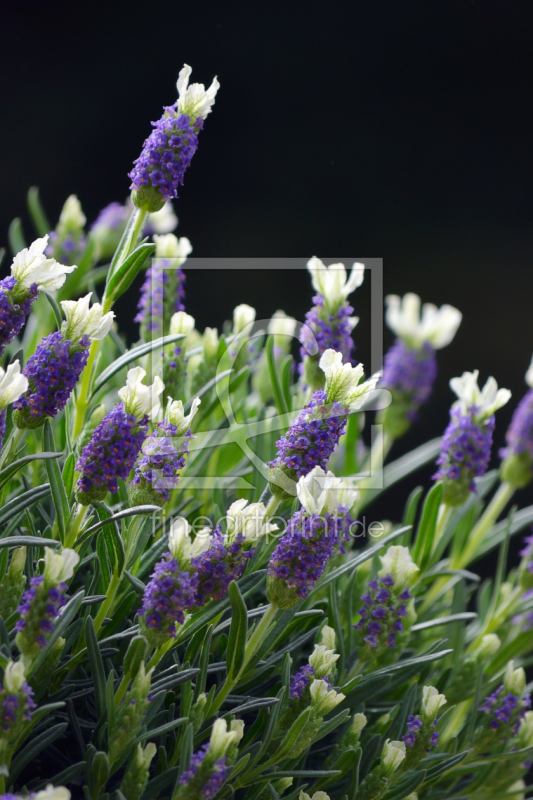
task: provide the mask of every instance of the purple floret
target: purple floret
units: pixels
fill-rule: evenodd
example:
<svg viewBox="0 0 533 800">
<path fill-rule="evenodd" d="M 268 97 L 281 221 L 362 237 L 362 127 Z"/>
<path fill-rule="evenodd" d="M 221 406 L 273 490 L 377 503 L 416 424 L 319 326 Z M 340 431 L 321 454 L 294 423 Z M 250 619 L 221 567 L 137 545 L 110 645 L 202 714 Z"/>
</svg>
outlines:
<svg viewBox="0 0 533 800">
<path fill-rule="evenodd" d="M 140 421 L 133 415 L 127 413 L 122 402 L 117 404 L 95 429 L 89 443 L 84 447 L 75 469 L 82 474 L 77 484 L 78 500 L 102 500 L 108 492 L 116 493 L 118 489 L 118 478 L 126 480 L 134 465 L 148 432 L 148 418 L 146 414 Z"/>
<path fill-rule="evenodd" d="M 157 121 L 151 123 L 154 129 L 146 140 L 140 157 L 134 162 L 135 166 L 129 176 L 132 180 L 131 189 L 137 190 L 142 187 L 155 186 L 166 200 L 170 200 L 178 196 L 178 187 L 183 184 L 185 173 L 198 146 L 198 134 L 203 126 L 203 120 L 199 118 L 192 123 L 189 116 L 179 113 L 176 102 L 173 106 L 166 107 L 163 116 Z"/>
<path fill-rule="evenodd" d="M 421 348 L 409 348 L 403 340 L 397 339 L 385 356 L 383 376 L 380 386 L 389 389 L 393 395 L 393 402 L 401 405 L 408 420 L 412 422 L 417 419 L 419 408 L 428 401 L 432 391 L 437 372 L 437 366 L 434 348 L 427 341 Z"/>
<path fill-rule="evenodd" d="M 277 458 L 268 465 L 279 468 L 295 479 L 305 476 L 317 465 L 325 469 L 328 461 L 346 428 L 346 416 L 349 410 L 337 402 L 327 406 L 327 393 L 323 390 L 318 390 L 312 394 L 311 400 L 298 415 L 287 432 L 276 442 L 277 450 Z"/>
<path fill-rule="evenodd" d="M 4 351 L 6 346 L 12 342 L 22 329 L 30 312 L 32 306 L 38 295 L 37 284 L 33 284 L 21 299 L 17 298 L 19 302 L 14 301 L 13 296 L 16 292 L 17 281 L 14 277 L 10 276 L 0 281 L 0 356 Z"/>
<path fill-rule="evenodd" d="M 25 394 L 14 403 L 14 409 L 18 411 L 16 422 L 19 427 L 36 427 L 44 422 L 47 417 L 54 418 L 65 406 L 88 360 L 90 340 L 86 335 L 77 343 L 72 343 L 59 331 L 49 335 L 44 338 L 26 364 L 23 373 L 28 379 L 29 387 Z"/>
</svg>

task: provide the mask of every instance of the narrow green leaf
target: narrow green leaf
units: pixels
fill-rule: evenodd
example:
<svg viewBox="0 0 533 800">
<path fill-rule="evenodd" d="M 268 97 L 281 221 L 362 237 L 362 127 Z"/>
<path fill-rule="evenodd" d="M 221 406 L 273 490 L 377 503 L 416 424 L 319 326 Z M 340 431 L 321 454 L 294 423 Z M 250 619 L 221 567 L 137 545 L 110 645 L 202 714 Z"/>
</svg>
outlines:
<svg viewBox="0 0 533 800">
<path fill-rule="evenodd" d="M 12 762 L 9 773 L 10 781 L 14 782 L 22 770 L 29 764 L 47 747 L 62 735 L 68 727 L 68 723 L 60 723 L 46 729 L 40 734 L 31 740 L 27 746 L 22 750 Z"/>
<path fill-rule="evenodd" d="M 110 509 L 103 503 L 94 503 L 93 505 L 103 525 L 103 534 L 105 539 L 106 547 L 112 571 L 116 571 L 120 575 L 124 569 L 125 561 L 125 551 L 124 547 L 116 519 L 112 519 L 113 515 Z"/>
<path fill-rule="evenodd" d="M 96 704 L 98 716 L 103 718 L 106 708 L 106 681 L 103 663 L 93 623 L 92 617 L 88 615 L 85 625 L 85 636 L 87 647 L 87 652 L 91 668 L 91 675 L 94 682 Z"/>
<path fill-rule="evenodd" d="M 42 452 L 40 453 L 30 454 L 23 457 L 14 462 L 0 471 L 0 488 L 6 484 L 8 480 L 27 464 L 37 460 L 46 460 L 59 458 L 64 454 L 61 452 Z"/>
<path fill-rule="evenodd" d="M 280 744 L 273 757 L 278 764 L 283 758 L 291 757 L 291 752 L 298 747 L 299 741 L 303 738 L 307 738 L 307 728 L 312 711 L 310 707 L 302 712 L 293 723 Z"/>
<path fill-rule="evenodd" d="M 438 764 L 433 767 L 428 767 L 426 775 L 426 781 L 428 782 L 434 779 L 444 772 L 450 769 L 465 759 L 469 751 L 465 751 L 439 762 Z"/>
<path fill-rule="evenodd" d="M 24 236 L 21 219 L 17 217 L 13 219 L 9 226 L 8 233 L 8 241 L 13 255 L 15 255 L 25 248 L 27 247 Z"/>
<path fill-rule="evenodd" d="M 50 484 L 44 484 L 25 492 L 19 495 L 3 505 L 0 509 L 0 525 L 4 525 L 15 516 L 46 497 L 50 494 Z"/>
<path fill-rule="evenodd" d="M 397 786 L 392 789 L 384 795 L 384 800 L 401 800 L 414 792 L 424 781 L 426 777 L 426 770 L 419 770 L 408 776 Z"/>
<path fill-rule="evenodd" d="M 29 188 L 27 195 L 27 207 L 32 220 L 39 237 L 43 237 L 50 232 L 52 228 L 40 199 L 38 186 Z"/>
<path fill-rule="evenodd" d="M 58 330 L 60 330 L 63 322 L 63 317 L 59 306 L 54 296 L 48 292 L 44 291 L 44 295 L 46 296 L 47 300 L 51 307 L 53 312 Z"/>
<path fill-rule="evenodd" d="M 432 549 L 436 530 L 437 521 L 442 495 L 442 483 L 436 483 L 428 493 L 423 507 L 422 516 L 416 535 L 412 555 L 413 561 L 422 568 L 426 562 Z"/>
<path fill-rule="evenodd" d="M 146 261 L 155 252 L 155 244 L 146 243 L 138 246 L 118 268 L 108 278 L 108 282 L 104 294 L 104 298 L 115 301 L 127 290 Z"/>
<path fill-rule="evenodd" d="M 23 546 L 40 547 L 61 547 L 61 542 L 52 539 L 29 536 L 15 536 L 13 537 L 7 537 L 0 540 L 0 548 L 5 547 L 19 547 Z"/>
<path fill-rule="evenodd" d="M 288 413 L 289 409 L 286 403 L 278 373 L 278 366 L 274 354 L 274 338 L 272 335 L 268 337 L 266 347 L 265 349 L 274 401 L 279 414 L 283 414 Z"/>
<path fill-rule="evenodd" d="M 188 717 L 181 717 L 173 720 L 163 725 L 140 734 L 134 741 L 135 744 L 145 741 L 148 739 L 152 739 L 162 735 L 188 722 Z"/>
<path fill-rule="evenodd" d="M 285 404 L 289 412 L 292 411 L 292 406 L 291 383 L 293 372 L 293 357 L 289 355 L 285 357 L 285 358 L 282 364 L 281 371 L 281 386 Z"/>
<path fill-rule="evenodd" d="M 236 582 L 232 581 L 229 587 L 229 595 L 232 613 L 232 620 L 228 640 L 226 655 L 228 680 L 232 680 L 238 675 L 244 662 L 247 634 L 248 630 L 247 613 L 246 605 Z"/>
<path fill-rule="evenodd" d="M 63 543 L 65 536 L 67 523 L 70 511 L 67 496 L 58 464 L 54 459 L 48 459 L 45 464 L 50 485 L 56 516 L 56 521 L 58 526 L 60 539 Z M 44 449 L 50 452 L 54 452 L 55 448 L 54 439 L 51 425 L 49 419 L 47 419 L 44 427 L 43 438 Z"/>
<path fill-rule="evenodd" d="M 72 491 L 75 468 L 75 457 L 73 453 L 70 453 L 65 462 L 63 469 L 62 475 L 63 483 L 68 497 Z"/>
</svg>

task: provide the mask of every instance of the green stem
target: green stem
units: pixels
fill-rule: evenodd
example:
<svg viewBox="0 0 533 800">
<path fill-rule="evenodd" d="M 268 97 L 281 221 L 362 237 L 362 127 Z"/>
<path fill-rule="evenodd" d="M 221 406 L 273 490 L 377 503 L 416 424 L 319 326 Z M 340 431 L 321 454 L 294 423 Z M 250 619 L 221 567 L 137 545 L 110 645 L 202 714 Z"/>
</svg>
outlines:
<svg viewBox="0 0 533 800">
<path fill-rule="evenodd" d="M 100 343 L 99 341 L 93 341 L 90 348 L 87 364 L 82 373 L 82 380 L 75 405 L 76 408 L 73 435 L 74 440 L 81 434 L 85 420 L 85 416 L 89 403 L 90 384 L 94 363 Z M 114 267 L 115 272 L 134 250 L 139 236 L 141 232 L 147 213 L 146 209 L 135 209 L 133 213 L 135 216 L 135 220 L 131 230 L 130 237 L 119 263 Z M 112 298 L 104 298 L 103 303 L 103 312 L 106 313 L 110 310 L 113 304 Z"/>
<path fill-rule="evenodd" d="M 277 509 L 280 504 L 280 499 L 276 495 L 272 495 L 266 507 L 264 521 L 265 522 L 272 517 L 274 513 Z"/>
<path fill-rule="evenodd" d="M 267 609 L 246 645 L 244 660 L 240 670 L 236 676 L 231 681 L 228 676 L 217 695 L 214 699 L 209 711 L 210 716 L 216 713 L 220 708 L 233 688 L 244 673 L 247 666 L 253 658 L 267 635 L 271 625 L 279 609 L 277 605 L 271 603 Z"/>
<path fill-rule="evenodd" d="M 515 488 L 506 482 L 502 483 L 471 532 L 468 538 L 465 549 L 460 553 L 451 561 L 450 565 L 452 569 L 461 569 L 465 567 L 476 558 L 477 552 L 484 539 L 485 535 L 492 526 L 515 492 Z"/>
<path fill-rule="evenodd" d="M 130 675 L 124 675 L 120 683 L 115 696 L 115 708 L 118 708 L 126 692 L 128 686 L 130 682 Z"/>
<path fill-rule="evenodd" d="M 11 456 L 15 451 L 26 432 L 26 429 L 22 429 L 14 425 L 7 440 L 4 445 L 0 460 L 0 469 L 12 462 Z"/>
<path fill-rule="evenodd" d="M 64 546 L 70 548 L 74 548 L 80 528 L 82 527 L 88 507 L 81 504 L 78 504 L 74 518 L 73 518 L 66 535 Z"/>
<path fill-rule="evenodd" d="M 120 583 L 122 575 L 114 572 L 110 583 L 107 592 L 106 600 L 103 601 L 94 623 L 94 629 L 96 633 L 101 626 L 113 601 Z"/>
<path fill-rule="evenodd" d="M 177 644 L 177 638 L 175 639 L 169 639 L 162 645 L 156 649 L 147 666 L 146 669 L 147 672 L 158 664 L 163 657 L 173 646 Z"/>
<path fill-rule="evenodd" d="M 438 515 L 432 547 L 432 551 L 436 550 L 437 545 L 441 538 L 447 523 L 453 510 L 452 507 L 445 503 L 441 503 L 438 513 Z"/>
</svg>

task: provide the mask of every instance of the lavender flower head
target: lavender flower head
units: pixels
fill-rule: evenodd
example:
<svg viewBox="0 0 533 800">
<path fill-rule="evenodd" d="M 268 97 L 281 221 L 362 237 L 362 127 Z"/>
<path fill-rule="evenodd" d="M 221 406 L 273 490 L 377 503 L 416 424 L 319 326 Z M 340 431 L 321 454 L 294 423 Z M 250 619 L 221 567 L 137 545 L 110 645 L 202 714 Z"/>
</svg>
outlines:
<svg viewBox="0 0 533 800">
<path fill-rule="evenodd" d="M 271 556 L 267 574 L 267 595 L 270 602 L 281 608 L 290 608 L 307 596 L 323 573 L 328 560 L 333 554 L 337 545 L 341 545 L 351 523 L 348 511 L 348 503 L 345 499 L 346 487 L 330 473 L 326 473 L 317 466 L 313 471 L 298 481 L 297 488 L 298 497 L 303 507 L 300 511 L 295 512 L 288 523 L 286 531 L 280 539 Z M 345 502 L 340 502 L 340 495 Z"/>
<path fill-rule="evenodd" d="M 300 335 L 302 346 L 300 351 L 302 360 L 300 370 L 304 382 L 313 392 L 324 387 L 324 376 L 319 367 L 320 358 L 326 350 L 331 349 L 341 353 L 344 361 L 353 365 L 356 363 L 352 358 L 354 347 L 352 332 L 359 320 L 352 316 L 354 308 L 347 303 L 348 296 L 363 283 L 364 275 L 364 265 L 358 262 L 354 263 L 349 279 L 343 263 L 333 264 L 327 268 L 319 258 L 313 256 L 307 265 L 312 278 L 313 287 L 317 293 L 313 300 L 314 306 L 306 315 L 307 324 L 303 326 Z"/>
<path fill-rule="evenodd" d="M 16 742 L 26 724 L 31 720 L 33 711 L 36 707 L 33 697 L 33 691 L 26 679 L 25 668 L 22 661 L 14 662 L 9 660 L 5 667 L 3 679 L 0 685 L 0 756 L 4 758 L 11 756 L 11 748 Z"/>
<path fill-rule="evenodd" d="M 60 331 L 50 334 L 44 338 L 28 361 L 24 370 L 24 374 L 28 381 L 27 392 L 15 403 L 14 422 L 20 428 L 37 428 L 43 425 L 48 417 L 54 418 L 65 406 L 87 362 L 91 341 L 103 339 L 110 330 L 114 317 L 114 312 L 103 313 L 102 305 L 96 303 L 89 309 L 91 292 L 79 301 L 61 301 L 66 320 L 63 324 Z"/>
<path fill-rule="evenodd" d="M 503 460 L 501 467 L 501 478 L 516 488 L 521 488 L 527 485 L 533 476 L 533 359 L 525 377 L 529 390 L 520 402 L 513 415 L 512 420 L 506 435 L 507 446 L 499 452 Z"/>
<path fill-rule="evenodd" d="M 127 222 L 133 210 L 127 206 L 117 202 L 112 202 L 103 208 L 96 219 L 92 224 L 90 230 L 90 236 L 96 244 L 97 250 L 97 259 L 111 258 L 117 247 L 126 227 Z"/>
<path fill-rule="evenodd" d="M 20 617 L 15 626 L 17 632 L 16 643 L 24 658 L 29 660 L 33 659 L 46 644 L 49 637 L 55 629 L 54 621 L 58 615 L 60 609 L 65 603 L 65 592 L 68 587 L 66 582 L 71 578 L 79 561 L 79 556 L 73 549 L 65 548 L 60 554 L 49 548 L 45 548 L 44 571 L 42 575 L 34 577 L 30 580 L 30 586 L 23 595 L 18 610 Z"/>
<path fill-rule="evenodd" d="M 141 295 L 138 305 L 139 312 L 134 320 L 141 324 L 141 337 L 146 341 L 163 335 L 168 331 L 171 317 L 175 312 L 184 311 L 185 289 L 185 276 L 181 268 L 187 257 L 192 251 L 192 246 L 186 237 L 179 238 L 170 233 L 163 236 L 154 236 L 156 247 L 154 263 L 147 271 L 145 280 L 141 289 Z"/>
<path fill-rule="evenodd" d="M 276 531 L 279 526 L 265 521 L 266 509 L 263 503 L 250 503 L 242 499 L 236 501 L 229 507 L 226 517 L 226 535 L 218 525 L 212 533 L 210 544 L 199 556 L 192 558 L 192 567 L 198 575 L 197 605 L 202 606 L 211 599 L 220 600 L 226 596 L 231 582 L 241 577 L 248 561 L 253 557 L 256 543 L 262 535 Z"/>
<path fill-rule="evenodd" d="M 83 449 L 75 469 L 82 474 L 77 483 L 76 494 L 78 502 L 84 505 L 104 499 L 108 491 L 114 494 L 118 489 L 118 478 L 126 480 L 140 451 L 148 432 L 148 419 L 158 415 L 160 408 L 159 396 L 165 388 L 160 378 L 156 376 L 152 385 L 147 387 L 142 381 L 146 375 L 145 369 L 138 367 L 128 371 L 126 386 L 118 392 L 121 401 L 104 418 L 96 427 L 90 441 Z"/>
<path fill-rule="evenodd" d="M 228 731 L 226 721 L 218 718 L 213 725 L 210 742 L 191 756 L 191 761 L 179 779 L 179 785 L 174 795 L 174 800 L 190 800 L 190 798 L 201 798 L 205 800 L 210 800 L 216 796 L 225 783 L 227 775 L 227 765 L 235 759 L 238 745 L 242 737 L 244 725 L 241 721 L 233 720 Z"/>
<path fill-rule="evenodd" d="M 14 258 L 10 276 L 0 281 L 0 356 L 4 351 L 5 347 L 20 333 L 33 304 L 37 297 L 39 289 L 50 291 L 60 288 L 65 282 L 66 274 L 72 272 L 76 267 L 62 265 L 52 258 L 47 258 L 44 254 L 48 244 L 48 235 L 34 241 L 31 246 L 20 251 Z"/>
<path fill-rule="evenodd" d="M 178 311 L 171 316 L 170 323 L 170 334 L 183 334 L 184 338 L 164 348 L 163 357 L 163 379 L 169 393 L 173 400 L 178 400 L 183 396 L 188 365 L 187 350 L 198 335 L 195 330 L 195 318 L 183 311 Z"/>
<path fill-rule="evenodd" d="M 403 435 L 417 417 L 420 407 L 429 400 L 437 372 L 437 365 L 435 351 L 448 345 L 453 339 L 462 319 L 461 312 L 449 305 L 443 305 L 440 309 L 429 303 L 422 305 L 417 294 L 409 293 L 402 298 L 390 294 L 386 299 L 387 305 L 386 322 L 398 338 L 386 355 L 381 386 L 392 393 L 392 404 L 379 416 L 390 436 L 397 438 Z"/>
<path fill-rule="evenodd" d="M 527 711 L 531 705 L 530 695 L 524 693 L 526 679 L 523 668 L 514 669 L 514 665 L 512 661 L 508 664 L 504 677 L 503 683 L 490 695 L 485 700 L 480 709 L 486 716 L 476 734 L 474 749 L 483 752 L 492 749 L 495 745 L 504 741 L 517 734 Z"/>
<path fill-rule="evenodd" d="M 79 200 L 74 194 L 67 198 L 62 210 L 56 229 L 50 233 L 48 246 L 45 251 L 46 255 L 65 262 L 70 265 L 79 260 L 85 249 L 87 243 L 84 233 L 84 228 L 86 221 L 86 217 L 83 212 Z"/>
<path fill-rule="evenodd" d="M 465 502 L 471 492 L 476 492 L 474 478 L 485 474 L 489 462 L 495 421 L 494 416 L 495 411 L 507 403 L 512 394 L 506 389 L 499 389 L 493 377 L 489 377 L 482 391 L 478 386 L 478 370 L 472 373 L 464 372 L 461 378 L 453 378 L 449 385 L 458 397 L 450 412 L 450 422 L 444 434 L 440 455 L 436 463 L 440 467 L 433 478 L 443 480 L 443 502 L 451 506 L 460 506 Z"/>
<path fill-rule="evenodd" d="M 129 486 L 129 496 L 133 505 L 148 503 L 162 506 L 169 500 L 169 492 L 177 487 L 179 480 L 179 474 L 184 467 L 190 441 L 194 437 L 190 430 L 190 426 L 201 402 L 200 397 L 194 400 L 189 414 L 185 416 L 182 401 L 173 401 L 169 398 L 165 419 L 157 425 L 155 430 L 145 441 L 136 467 L 135 474 Z"/>
<path fill-rule="evenodd" d="M 361 597 L 364 605 L 359 609 L 360 621 L 354 626 L 358 633 L 359 647 L 358 656 L 361 661 L 383 659 L 391 648 L 395 649 L 406 643 L 411 625 L 416 617 L 411 601 L 412 597 L 409 588 L 420 569 L 412 560 L 408 548 L 400 546 L 394 546 L 389 548 L 385 556 L 381 557 L 382 567 L 377 577 L 368 583 L 367 591 Z"/>
<path fill-rule="evenodd" d="M 178 196 L 178 187 L 183 184 L 184 175 L 198 146 L 198 135 L 203 126 L 204 120 L 211 111 L 219 86 L 218 79 L 214 79 L 210 87 L 206 90 L 203 84 L 188 85 L 192 69 L 185 64 L 177 80 L 178 99 L 174 105 L 165 108 L 164 113 L 159 121 L 151 123 L 154 129 L 144 144 L 143 150 L 132 171 L 129 175 L 131 179 L 132 199 L 136 206 L 154 212 L 162 208 L 165 200 L 170 200 Z"/>
<path fill-rule="evenodd" d="M 437 715 L 440 709 L 447 701 L 445 695 L 439 694 L 436 688 L 431 686 L 424 686 L 420 715 L 409 715 L 407 723 L 408 733 L 402 737 L 406 747 L 406 756 L 403 766 L 404 771 L 415 768 L 433 747 L 439 746 L 439 733 L 436 729 L 437 721 Z"/>
<path fill-rule="evenodd" d="M 320 367 L 325 375 L 325 389 L 320 389 L 315 392 L 310 401 L 298 415 L 287 432 L 277 441 L 277 456 L 270 464 L 270 478 L 271 491 L 275 494 L 288 497 L 296 494 L 295 481 L 306 475 L 317 465 L 324 469 L 345 430 L 347 416 L 360 409 L 368 397 L 369 393 L 375 389 L 380 374 L 373 375 L 368 381 L 360 383 L 363 373 L 363 364 L 358 364 L 355 368 L 348 363 L 343 363 L 342 354 L 328 349 L 320 359 Z"/>
</svg>

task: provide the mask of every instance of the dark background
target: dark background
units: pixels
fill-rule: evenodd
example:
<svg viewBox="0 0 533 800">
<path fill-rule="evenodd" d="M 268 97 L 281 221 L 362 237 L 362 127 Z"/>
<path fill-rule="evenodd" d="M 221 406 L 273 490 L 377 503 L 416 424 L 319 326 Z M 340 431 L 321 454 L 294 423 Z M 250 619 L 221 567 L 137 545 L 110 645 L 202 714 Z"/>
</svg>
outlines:
<svg viewBox="0 0 533 800">
<path fill-rule="evenodd" d="M 397 449 L 397 453 L 443 431 L 452 397 L 446 381 L 466 369 L 479 368 L 483 381 L 491 373 L 515 395 L 509 407 L 500 412 L 495 451 L 501 445 L 512 410 L 525 389 L 523 377 L 533 351 L 532 290 L 532 52 L 533 16 L 530 2 L 393 0 L 347 3 L 306 2 L 226 4 L 117 1 L 81 3 L 20 0 L 2 3 L 0 31 L 1 106 L 0 139 L 0 241 L 4 242 L 11 217 L 25 214 L 25 194 L 29 185 L 38 185 L 50 216 L 55 220 L 68 194 L 77 193 L 91 222 L 103 205 L 128 196 L 128 172 L 162 107 L 176 101 L 176 77 L 184 61 L 193 67 L 192 81 L 210 83 L 216 73 L 222 86 L 175 208 L 181 220 L 177 233 L 191 238 L 196 256 L 291 256 L 303 259 L 349 254 L 384 257 L 386 292 L 416 291 L 426 300 L 456 304 L 466 317 L 454 344 L 441 353 L 437 393 L 419 424 Z M 304 272 L 189 272 L 187 308 L 202 326 L 221 324 L 238 302 L 249 302 L 264 318 L 280 307 L 301 320 L 310 303 L 312 289 Z M 356 334 L 360 359 L 368 352 L 368 296 L 363 287 L 353 298 L 363 320 Z M 134 291 L 120 308 L 131 321 L 137 296 Z"/>
</svg>

